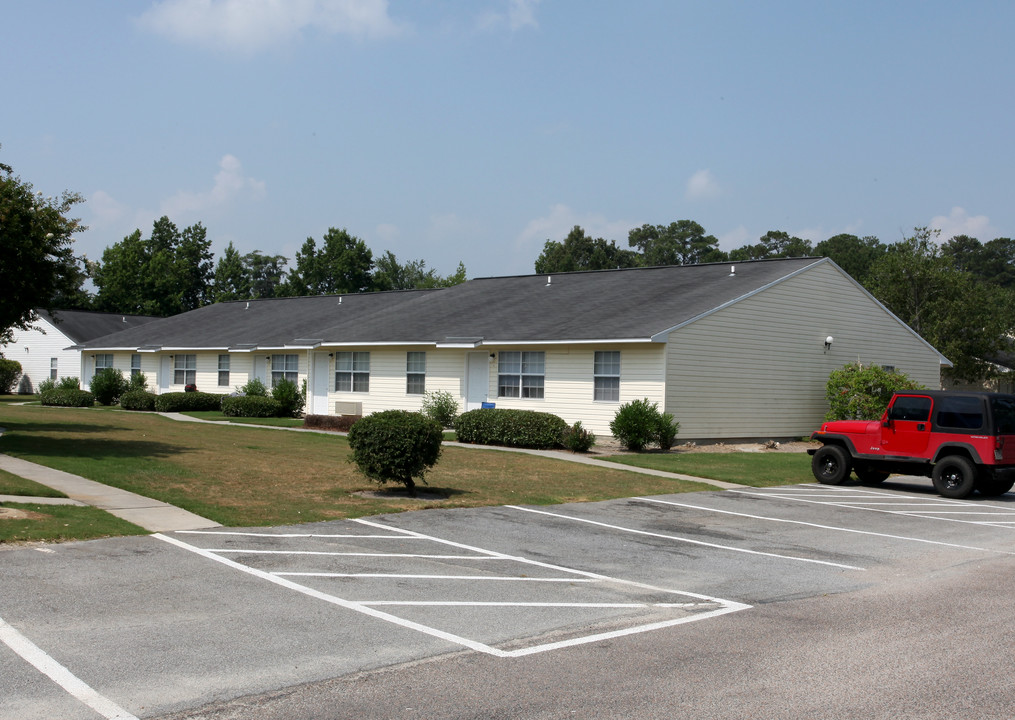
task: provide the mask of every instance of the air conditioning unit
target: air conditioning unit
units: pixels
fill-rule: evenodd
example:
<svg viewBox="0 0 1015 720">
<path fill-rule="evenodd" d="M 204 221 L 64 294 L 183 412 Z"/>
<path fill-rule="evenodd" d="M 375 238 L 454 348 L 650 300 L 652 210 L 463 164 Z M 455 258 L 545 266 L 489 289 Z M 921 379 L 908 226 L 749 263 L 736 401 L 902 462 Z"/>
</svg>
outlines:
<svg viewBox="0 0 1015 720">
<path fill-rule="evenodd" d="M 351 415 L 362 416 L 362 402 L 335 402 L 335 415 Z"/>
</svg>

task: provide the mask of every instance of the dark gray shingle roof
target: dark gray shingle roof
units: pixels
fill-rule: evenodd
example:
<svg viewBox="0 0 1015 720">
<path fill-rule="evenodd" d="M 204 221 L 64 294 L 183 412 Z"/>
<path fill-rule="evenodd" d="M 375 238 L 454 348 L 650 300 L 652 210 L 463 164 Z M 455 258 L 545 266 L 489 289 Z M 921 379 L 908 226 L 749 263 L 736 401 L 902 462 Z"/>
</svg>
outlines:
<svg viewBox="0 0 1015 720">
<path fill-rule="evenodd" d="M 42 309 L 35 309 L 38 315 L 53 325 L 62 333 L 76 343 L 81 343 L 113 333 L 145 324 L 161 319 L 153 316 L 125 315 L 121 314 L 78 310 L 55 310 L 51 313 Z"/>
<path fill-rule="evenodd" d="M 827 259 L 796 258 L 735 263 L 731 263 L 473 279 L 460 285 L 445 289 L 361 294 L 337 296 L 274 299 L 219 303 L 89 342 L 88 348 L 156 347 L 175 348 L 222 348 L 252 345 L 263 347 L 339 343 L 347 344 L 477 342 L 554 342 L 608 340 L 645 340 L 744 297 Z"/>
</svg>

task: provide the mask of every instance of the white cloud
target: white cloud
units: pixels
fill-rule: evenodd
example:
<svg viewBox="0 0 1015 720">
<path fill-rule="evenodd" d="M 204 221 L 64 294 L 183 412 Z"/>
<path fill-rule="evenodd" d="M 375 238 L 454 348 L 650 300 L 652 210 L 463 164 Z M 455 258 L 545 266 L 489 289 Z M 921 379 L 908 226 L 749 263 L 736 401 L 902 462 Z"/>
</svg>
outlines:
<svg viewBox="0 0 1015 720">
<path fill-rule="evenodd" d="M 181 191 L 161 203 L 161 212 L 173 219 L 191 217 L 200 213 L 223 207 L 237 200 L 248 199 L 261 199 L 266 195 L 265 182 L 244 176 L 241 162 L 235 156 L 227 154 L 219 161 L 220 168 L 215 177 L 213 188 L 206 192 Z"/>
<path fill-rule="evenodd" d="M 950 216 L 936 216 L 929 223 L 930 229 L 939 229 L 941 233 L 938 239 L 943 242 L 948 240 L 958 235 L 965 235 L 976 238 L 985 242 L 995 238 L 998 232 L 990 225 L 989 217 L 982 215 L 970 217 L 965 209 L 957 206 L 952 208 Z"/>
<path fill-rule="evenodd" d="M 479 18 L 478 26 L 482 29 L 494 29 L 506 26 L 512 31 L 516 31 L 526 27 L 538 28 L 539 24 L 535 16 L 535 8 L 542 0 L 509 0 L 509 5 L 506 12 L 488 11 Z"/>
<path fill-rule="evenodd" d="M 714 198 L 721 194 L 721 190 L 716 180 L 708 169 L 703 169 L 693 174 L 686 184 L 685 199 L 693 201 L 707 200 Z"/>
<path fill-rule="evenodd" d="M 535 252 L 534 259 L 541 251 L 546 240 L 563 241 L 576 224 L 589 236 L 594 238 L 601 237 L 608 241 L 613 239 L 621 248 L 627 248 L 627 239 L 629 230 L 637 225 L 628 221 L 611 221 L 599 214 L 580 215 L 567 206 L 562 204 L 552 206 L 548 215 L 531 220 L 516 238 L 516 246 L 523 252 Z"/>
<path fill-rule="evenodd" d="M 99 190 L 94 192 L 88 200 L 87 208 L 91 211 L 91 217 L 90 224 L 102 228 L 117 223 L 127 214 L 128 208 L 105 191 Z"/>
<path fill-rule="evenodd" d="M 400 27 L 388 16 L 388 0 L 162 0 L 155 3 L 137 19 L 141 27 L 175 40 L 220 49 L 250 52 L 285 43 L 299 36 L 303 31 L 311 29 L 331 34 L 373 37 L 389 36 L 400 32 Z"/>
<path fill-rule="evenodd" d="M 378 241 L 384 245 L 385 249 L 397 240 L 400 234 L 400 230 L 397 226 L 392 224 L 383 223 L 375 226 L 374 234 Z"/>
<path fill-rule="evenodd" d="M 719 248 L 727 251 L 741 247 L 751 241 L 751 237 L 748 230 L 745 226 L 741 225 L 718 236 L 719 244 Z"/>
</svg>

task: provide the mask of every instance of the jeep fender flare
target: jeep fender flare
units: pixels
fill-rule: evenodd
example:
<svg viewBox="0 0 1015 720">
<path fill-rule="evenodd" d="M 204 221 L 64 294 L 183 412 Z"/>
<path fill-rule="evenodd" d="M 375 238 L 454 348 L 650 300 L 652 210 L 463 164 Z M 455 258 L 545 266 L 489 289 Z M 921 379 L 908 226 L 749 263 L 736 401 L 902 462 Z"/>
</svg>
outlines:
<svg viewBox="0 0 1015 720">
<path fill-rule="evenodd" d="M 951 442 L 940 445 L 932 461 L 935 465 L 944 458 L 949 456 L 962 455 L 966 456 L 976 465 L 982 465 L 984 464 L 977 451 L 972 445 L 966 443 L 956 442 Z"/>
<path fill-rule="evenodd" d="M 847 436 L 832 434 L 817 436 L 812 435 L 812 439 L 819 441 L 824 445 L 839 445 L 849 452 L 852 459 L 858 456 L 854 445 L 851 439 Z M 816 450 L 812 448 L 808 451 L 812 456 Z"/>
</svg>

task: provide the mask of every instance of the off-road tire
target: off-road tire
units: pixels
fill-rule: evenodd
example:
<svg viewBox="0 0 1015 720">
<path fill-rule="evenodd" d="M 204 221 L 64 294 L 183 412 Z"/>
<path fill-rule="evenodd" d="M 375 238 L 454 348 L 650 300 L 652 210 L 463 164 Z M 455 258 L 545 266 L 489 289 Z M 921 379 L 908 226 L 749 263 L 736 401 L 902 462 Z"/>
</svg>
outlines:
<svg viewBox="0 0 1015 720">
<path fill-rule="evenodd" d="M 960 456 L 949 456 L 936 463 L 932 472 L 932 478 L 934 486 L 938 493 L 946 498 L 959 499 L 967 497 L 974 491 L 979 473 L 973 463 L 967 458 Z"/>
<path fill-rule="evenodd" d="M 824 445 L 816 451 L 812 457 L 812 472 L 815 478 L 822 484 L 838 485 L 844 482 L 849 478 L 851 470 L 850 454 L 842 447 L 835 445 Z"/>
<path fill-rule="evenodd" d="M 1008 492 L 1015 484 L 1015 480 L 1001 479 L 987 473 L 983 473 L 983 476 L 978 479 L 975 484 L 975 489 L 982 495 L 990 497 L 1000 496 Z"/>
</svg>

